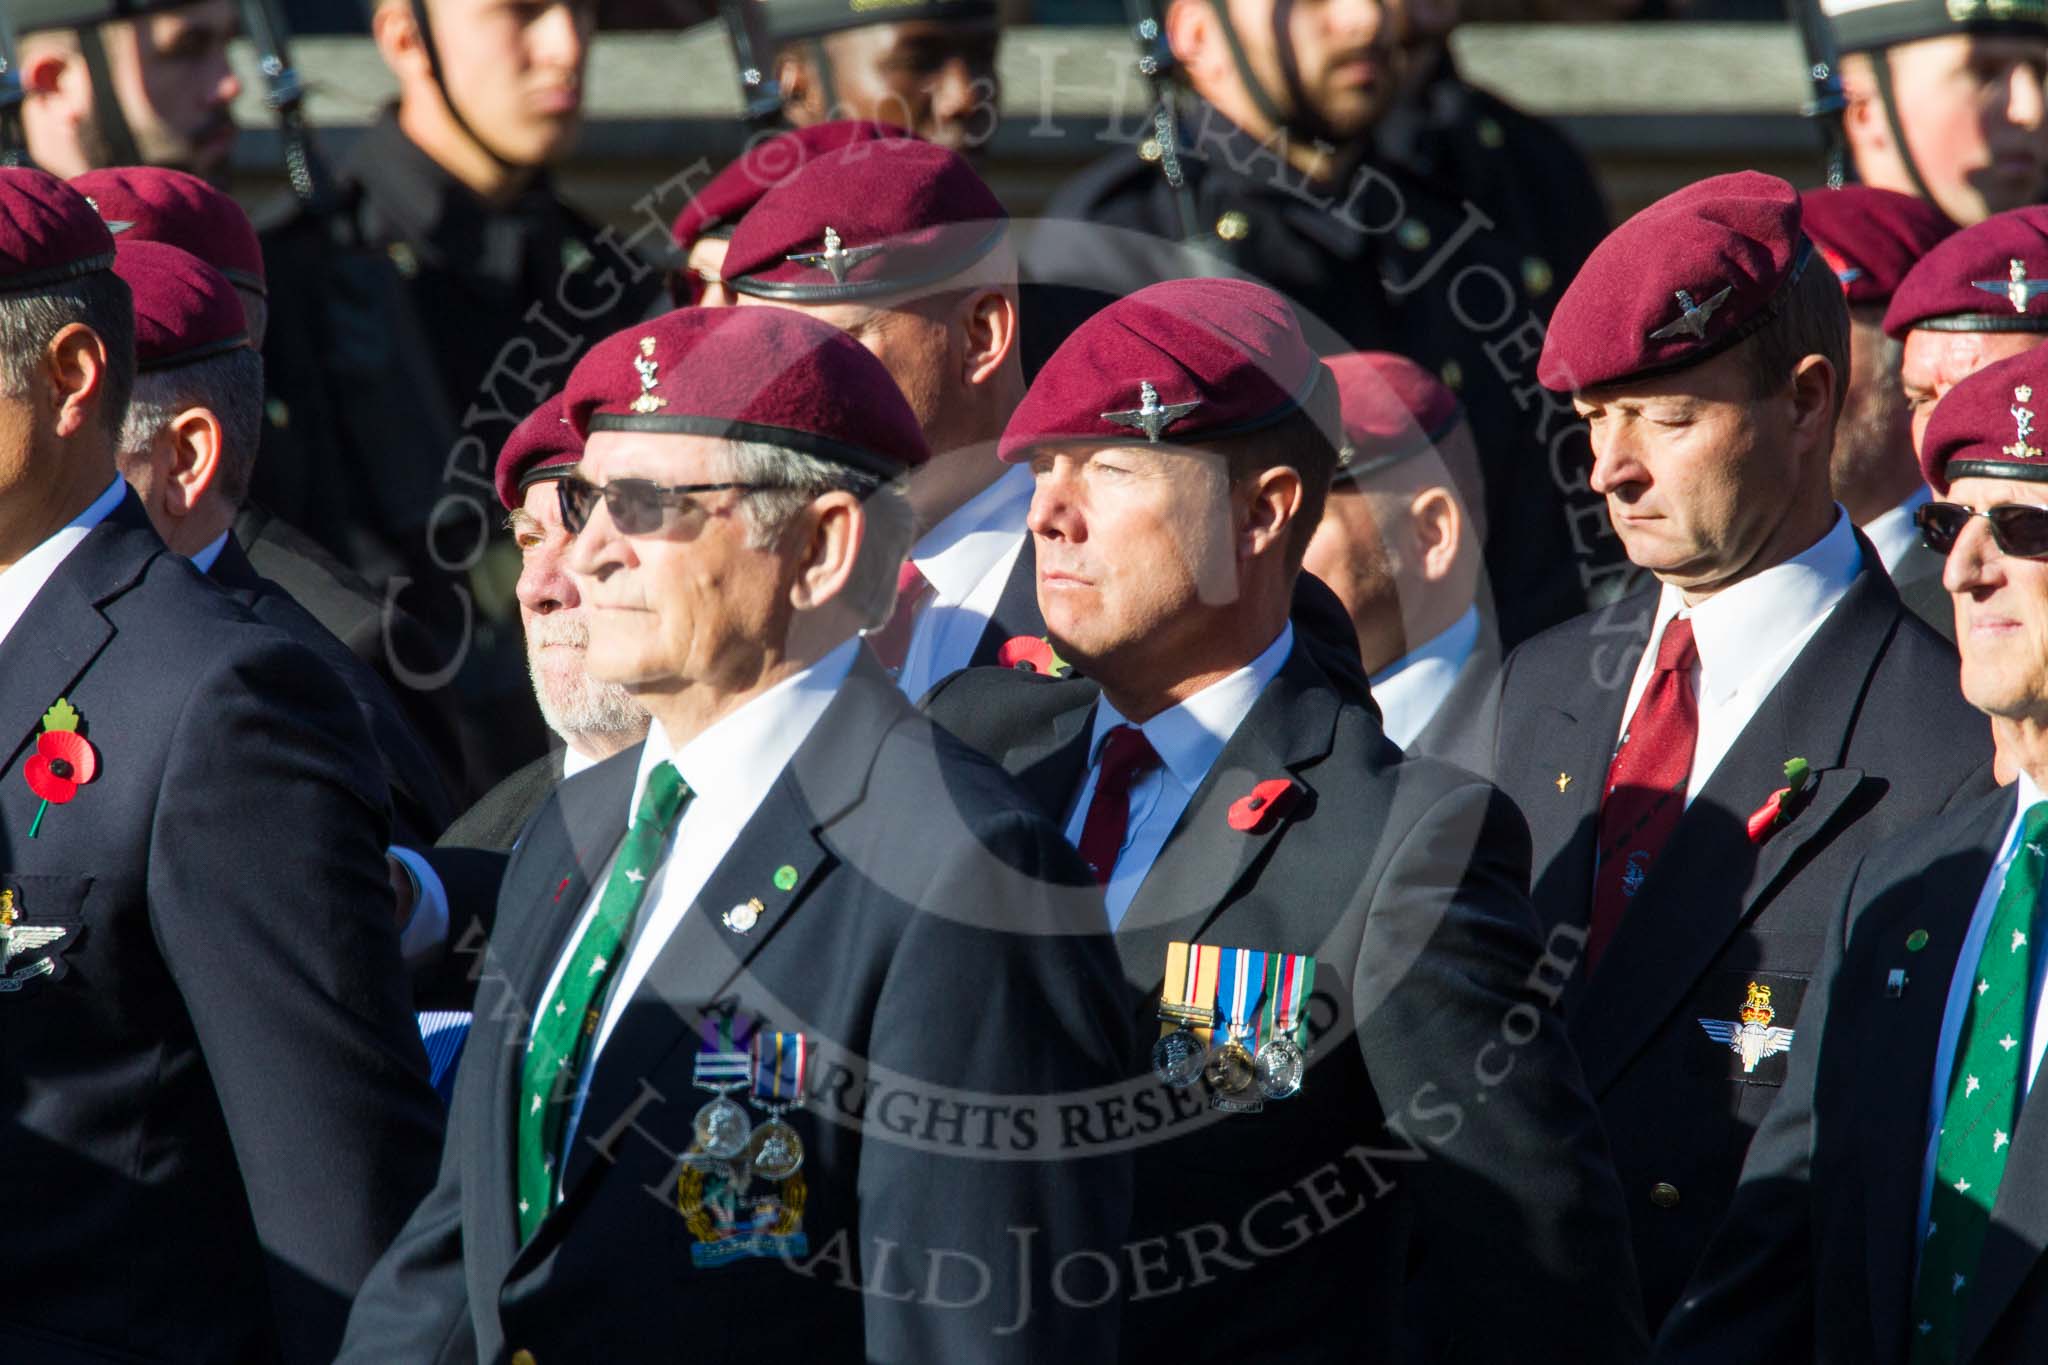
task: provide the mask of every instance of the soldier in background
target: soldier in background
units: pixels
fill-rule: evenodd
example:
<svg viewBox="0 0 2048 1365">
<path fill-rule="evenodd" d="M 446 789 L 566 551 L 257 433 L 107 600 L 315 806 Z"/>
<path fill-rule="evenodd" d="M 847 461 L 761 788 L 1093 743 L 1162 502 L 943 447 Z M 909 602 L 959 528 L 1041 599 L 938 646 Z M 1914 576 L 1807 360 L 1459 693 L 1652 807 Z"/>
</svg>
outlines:
<svg viewBox="0 0 2048 1365">
<path fill-rule="evenodd" d="M 580 126 L 593 9 L 565 0 L 508 10 L 479 0 L 379 0 L 371 19 L 378 50 L 397 77 L 399 100 L 367 132 L 342 170 L 334 213 L 300 210 L 263 234 L 272 287 L 271 334 L 265 350 L 274 394 L 253 500 L 313 536 L 431 629 L 433 657 L 393 659 L 393 669 L 408 686 L 455 690 L 464 724 L 462 762 L 469 800 L 543 751 L 547 733 L 525 686 L 523 638 L 511 589 L 519 562 L 492 497 L 491 457 L 520 417 L 558 386 L 588 342 L 643 315 L 660 286 L 658 271 L 616 232 L 600 230 L 558 198 L 548 171 L 570 151 Z"/>
<path fill-rule="evenodd" d="M 839 119 L 888 122 L 953 150 L 967 151 L 987 143 L 998 123 L 1001 91 L 996 65 L 1000 26 L 995 0 L 922 0 L 879 6 L 864 0 L 760 0 L 788 121 L 797 128 Z"/>
<path fill-rule="evenodd" d="M 2048 16 L 2039 4 L 2015 5 L 1988 0 L 1896 0 L 1874 4 L 1861 0 L 1819 0 L 1833 31 L 1847 104 L 1842 124 L 1858 181 L 1929 200 L 1963 227 L 2041 197 L 2048 168 L 2048 118 L 2044 118 L 2043 68 L 2048 68 Z"/>
</svg>

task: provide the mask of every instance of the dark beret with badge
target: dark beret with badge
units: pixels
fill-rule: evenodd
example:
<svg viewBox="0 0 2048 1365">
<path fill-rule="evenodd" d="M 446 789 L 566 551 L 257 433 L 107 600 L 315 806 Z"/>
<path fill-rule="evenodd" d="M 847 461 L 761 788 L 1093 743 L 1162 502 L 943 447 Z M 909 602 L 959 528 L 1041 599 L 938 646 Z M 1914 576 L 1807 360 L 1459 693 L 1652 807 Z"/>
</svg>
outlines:
<svg viewBox="0 0 2048 1365">
<path fill-rule="evenodd" d="M 1975 476 L 2048 482 L 2048 434 L 2039 418 L 2048 415 L 2048 348 L 2038 347 L 1987 366 L 1961 381 L 1936 404 L 1921 442 L 1921 469 L 1926 482 L 1938 493 L 1946 495 L 1952 480 Z"/>
<path fill-rule="evenodd" d="M 1189 444 L 1248 434 L 1271 427 L 1302 409 L 1321 386 L 1332 384 L 1328 369 L 1311 349 L 1292 306 L 1277 293 L 1242 279 L 1188 279 L 1154 284 L 1107 306 L 1075 330 L 1044 365 L 1001 435 L 999 457 L 1014 463 L 1047 443 L 1127 444 L 1137 441 Z"/>
<path fill-rule="evenodd" d="M 582 444 L 564 415 L 564 394 L 553 395 L 516 426 L 502 448 L 493 474 L 497 494 L 508 511 L 521 507 L 526 490 L 535 483 L 562 476 L 582 458 Z"/>
<path fill-rule="evenodd" d="M 113 267 L 115 251 L 112 232 L 85 197 L 61 180 L 33 167 L 0 168 L 0 295 L 45 287 Z"/>
<path fill-rule="evenodd" d="M 199 257 L 239 287 L 267 295 L 264 260 L 258 235 L 248 216 L 233 198 L 195 174 L 162 167 L 131 166 L 91 170 L 70 180 L 71 187 L 85 195 L 121 238 L 167 243 Z"/>
<path fill-rule="evenodd" d="M 1982 222 L 1956 232 L 1925 254 L 1898 286 L 1882 322 L 1887 334 L 1898 339 L 1915 329 L 1956 332 L 2048 332 L 2048 236 L 2048 206 L 2029 206 L 1992 215 Z"/>
<path fill-rule="evenodd" d="M 1836 189 L 1815 188 L 1802 193 L 1803 229 L 1843 286 L 1845 298 L 1852 307 L 1882 307 L 1890 301 L 1907 275 L 1922 258 L 1957 230 L 1956 225 L 1931 202 L 1893 191 L 1861 185 L 1846 185 Z"/>
<path fill-rule="evenodd" d="M 2048 37 L 2048 5 L 2041 0 L 1891 0 L 1885 3 L 1872 3 L 1868 0 L 1819 0 L 1820 13 L 1831 29 L 1839 53 L 1875 50 L 1913 41 L 1953 34 Z"/>
<path fill-rule="evenodd" d="M 853 144 L 815 159 L 763 196 L 736 228 L 722 272 L 733 289 L 753 297 L 798 304 L 825 304 L 881 297 L 931 286 L 953 278 L 989 255 L 1007 234 L 1008 216 L 999 199 L 965 159 L 951 150 L 911 138 Z"/>
<path fill-rule="evenodd" d="M 1325 360 L 1334 377 L 1340 402 L 1343 437 L 1336 474 L 1337 481 L 1359 481 L 1417 455 L 1439 448 L 1465 421 L 1464 411 L 1455 394 L 1436 376 L 1413 361 L 1391 352 L 1351 352 Z"/>
<path fill-rule="evenodd" d="M 995 0 L 874 0 L 755 0 L 770 41 L 780 42 L 821 36 L 833 32 L 872 25 L 925 21 L 951 22 L 974 21 L 996 22 L 1000 14 Z"/>
<path fill-rule="evenodd" d="M 594 346 L 573 370 L 564 392 L 564 410 L 576 440 L 604 431 L 692 435 L 775 444 L 887 480 L 925 463 L 930 453 L 918 421 L 882 363 L 842 330 L 793 310 L 777 308 L 698 309 L 685 307 L 615 334 Z"/>
<path fill-rule="evenodd" d="M 122 238 L 117 245 L 114 272 L 127 283 L 134 298 L 137 372 L 145 373 L 190 365 L 250 345 L 243 307 L 231 281 L 194 255 L 166 243 Z"/>
<path fill-rule="evenodd" d="M 1642 380 L 1703 364 L 1760 330 L 1778 315 L 1814 252 L 1801 229 L 1801 200 L 1791 185 L 1775 176 L 1746 171 L 1712 177 L 1678 190 L 1630 217 L 1602 242 L 1566 290 L 1550 322 L 1538 366 L 1539 382 L 1555 392 L 1569 392 Z"/>
</svg>

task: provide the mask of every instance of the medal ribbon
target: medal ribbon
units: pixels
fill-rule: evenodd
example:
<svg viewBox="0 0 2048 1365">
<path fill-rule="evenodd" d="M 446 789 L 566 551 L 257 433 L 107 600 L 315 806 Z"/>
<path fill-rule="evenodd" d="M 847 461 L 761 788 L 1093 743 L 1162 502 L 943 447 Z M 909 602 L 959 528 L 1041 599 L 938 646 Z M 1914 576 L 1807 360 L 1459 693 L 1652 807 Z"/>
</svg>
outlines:
<svg viewBox="0 0 2048 1365">
<path fill-rule="evenodd" d="M 1316 961 L 1312 954 L 1286 954 L 1274 952 L 1267 955 L 1264 1004 L 1261 1016 L 1260 1036 L 1270 1039 L 1294 1033 L 1296 1043 L 1305 1049 L 1307 1045 L 1304 1005 L 1312 990 Z"/>
<path fill-rule="evenodd" d="M 1184 1026 L 1206 1045 L 1211 1041 L 1211 1028 L 1195 1023 L 1182 1024 L 1171 1015 L 1177 1010 L 1213 1013 L 1217 995 L 1221 949 L 1215 945 L 1193 945 L 1182 941 L 1169 944 L 1162 997 L 1162 1037 Z"/>
<path fill-rule="evenodd" d="M 727 1086 L 745 1084 L 750 1076 L 748 1054 L 735 1048 L 731 1018 L 727 1017 L 715 1021 L 706 1019 L 702 1032 L 702 1046 L 694 1061 L 693 1084 L 706 1090 L 717 1090 Z"/>
<path fill-rule="evenodd" d="M 803 1085 L 807 1060 L 807 1038 L 802 1032 L 757 1033 L 753 1046 L 753 1071 L 754 1097 L 766 1106 L 784 1107 L 798 1103 L 803 1098 Z"/>
<path fill-rule="evenodd" d="M 1230 1036 L 1239 1040 L 1248 1048 L 1255 1049 L 1258 1044 L 1262 999 L 1270 994 L 1266 989 L 1268 953 L 1263 950 L 1239 949 L 1222 949 L 1218 977 L 1218 999 L 1226 1017 Z"/>
</svg>

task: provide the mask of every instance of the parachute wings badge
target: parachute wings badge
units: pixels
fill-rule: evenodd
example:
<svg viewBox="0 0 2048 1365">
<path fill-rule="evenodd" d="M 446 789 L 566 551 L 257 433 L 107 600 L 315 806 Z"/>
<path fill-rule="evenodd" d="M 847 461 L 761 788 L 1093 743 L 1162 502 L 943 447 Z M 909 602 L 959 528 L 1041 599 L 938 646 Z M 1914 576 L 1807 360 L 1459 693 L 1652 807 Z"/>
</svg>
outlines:
<svg viewBox="0 0 2048 1365">
<path fill-rule="evenodd" d="M 1790 1050 L 1796 1030 L 1772 1025 L 1776 1010 L 1771 1005 L 1771 989 L 1752 981 L 1748 985 L 1746 1002 L 1739 1012 L 1739 1021 L 1702 1018 L 1698 1021 L 1708 1036 L 1742 1058 L 1744 1074 L 1752 1073 L 1761 1061 Z"/>
</svg>

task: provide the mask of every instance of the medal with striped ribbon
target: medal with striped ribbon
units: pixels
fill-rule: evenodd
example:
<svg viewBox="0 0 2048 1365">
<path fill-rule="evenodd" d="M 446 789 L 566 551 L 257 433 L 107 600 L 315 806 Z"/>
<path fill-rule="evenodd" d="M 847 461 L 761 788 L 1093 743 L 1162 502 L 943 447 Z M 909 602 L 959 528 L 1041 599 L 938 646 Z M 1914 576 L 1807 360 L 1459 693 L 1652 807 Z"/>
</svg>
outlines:
<svg viewBox="0 0 2048 1365">
<path fill-rule="evenodd" d="M 1162 1023 L 1161 1034 L 1153 1049 L 1152 1062 L 1155 1073 L 1166 1085 L 1185 1089 L 1203 1074 L 1215 1021 L 1220 949 L 1215 946 L 1176 942 L 1169 945 L 1166 970 L 1158 1016 Z"/>
<path fill-rule="evenodd" d="M 804 1162 L 804 1147 L 796 1131 L 781 1116 L 790 1108 L 802 1105 L 808 1056 L 807 1038 L 802 1032 L 757 1032 L 753 1042 L 753 1101 L 771 1117 L 753 1130 L 749 1156 L 755 1173 L 768 1180 L 781 1181 L 795 1175 Z"/>
<path fill-rule="evenodd" d="M 1316 959 L 1312 954 L 1267 953 L 1266 976 L 1259 1034 L 1262 1039 L 1255 1055 L 1258 1089 L 1268 1099 L 1285 1099 L 1299 1091 L 1305 1073 L 1307 1033 L 1305 1006 L 1313 987 Z"/>
<path fill-rule="evenodd" d="M 1253 1054 L 1258 1045 L 1263 998 L 1265 991 L 1267 954 L 1259 950 L 1227 947 L 1221 951 L 1218 970 L 1218 1002 L 1227 1036 L 1224 1044 L 1212 1050 L 1204 1074 L 1210 1086 L 1212 1107 L 1229 1112 L 1259 1112 L 1264 1103 L 1257 1091 L 1257 1065 Z"/>
<path fill-rule="evenodd" d="M 693 1124 L 699 1150 L 722 1161 L 739 1156 L 747 1147 L 753 1125 L 745 1109 L 730 1098 L 731 1091 L 745 1087 L 749 1077 L 749 1056 L 734 1046 L 731 1019 L 727 1017 L 704 1025 L 703 1045 L 694 1062 L 693 1083 L 699 1088 L 713 1092 L 716 1097 L 698 1110 Z"/>
</svg>

